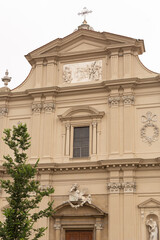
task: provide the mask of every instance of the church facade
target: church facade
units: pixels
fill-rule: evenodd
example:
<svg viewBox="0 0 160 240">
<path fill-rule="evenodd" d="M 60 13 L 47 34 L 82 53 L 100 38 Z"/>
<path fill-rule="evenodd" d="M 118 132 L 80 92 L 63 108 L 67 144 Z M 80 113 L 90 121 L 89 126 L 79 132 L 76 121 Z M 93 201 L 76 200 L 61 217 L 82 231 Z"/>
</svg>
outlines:
<svg viewBox="0 0 160 240">
<path fill-rule="evenodd" d="M 40 207 L 44 207 L 50 199 L 54 199 L 54 215 L 49 219 L 43 219 L 36 225 L 48 227 L 45 235 L 42 239 L 49 240 L 159 240 L 160 224 L 160 100 L 160 75 L 147 69 L 141 62 L 138 56 L 145 51 L 143 40 L 139 40 L 106 32 L 95 32 L 85 21 L 76 31 L 61 39 L 57 39 L 29 53 L 26 57 L 31 66 L 31 70 L 25 81 L 12 91 L 6 86 L 0 89 L 0 132 L 2 137 L 4 128 L 10 128 L 19 122 L 26 123 L 31 137 L 31 146 L 28 153 L 30 163 L 35 163 L 38 158 L 40 159 L 37 178 L 43 187 L 53 186 L 55 190 L 54 194 L 43 201 Z M 2 166 L 4 154 L 10 153 L 4 143 L 0 140 L 0 160 Z M 0 201 L 2 210 L 6 205 L 5 192 L 1 191 Z M 1 177 L 6 178 L 5 173 L 1 167 Z M 0 219 L 4 218 L 0 212 Z"/>
</svg>

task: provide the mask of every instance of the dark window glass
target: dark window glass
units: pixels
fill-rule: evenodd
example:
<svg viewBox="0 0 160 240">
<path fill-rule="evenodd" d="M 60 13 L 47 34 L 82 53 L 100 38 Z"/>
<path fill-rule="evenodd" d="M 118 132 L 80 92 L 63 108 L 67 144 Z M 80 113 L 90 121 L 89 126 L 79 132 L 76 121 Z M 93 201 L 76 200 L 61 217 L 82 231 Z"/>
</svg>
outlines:
<svg viewBox="0 0 160 240">
<path fill-rule="evenodd" d="M 73 157 L 88 157 L 89 155 L 89 127 L 87 126 L 85 127 L 75 127 L 74 129 L 74 133 L 73 150 Z"/>
</svg>

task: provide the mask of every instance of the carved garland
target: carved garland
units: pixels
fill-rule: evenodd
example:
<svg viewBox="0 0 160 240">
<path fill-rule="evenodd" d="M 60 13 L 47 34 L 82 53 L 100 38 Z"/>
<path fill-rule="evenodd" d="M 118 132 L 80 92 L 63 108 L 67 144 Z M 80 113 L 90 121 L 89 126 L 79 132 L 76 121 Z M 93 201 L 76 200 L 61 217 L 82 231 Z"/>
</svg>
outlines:
<svg viewBox="0 0 160 240">
<path fill-rule="evenodd" d="M 156 122 L 157 122 L 157 116 L 152 114 L 151 112 L 147 112 L 145 117 L 143 114 L 141 119 L 142 123 L 144 123 L 144 126 L 142 127 L 140 132 L 141 134 L 142 141 L 146 142 L 150 145 L 154 142 L 158 140 L 159 134 L 159 129 L 156 124 L 153 123 Z M 151 128 L 153 132 L 152 136 L 147 135 L 147 129 L 150 128 Z"/>
</svg>

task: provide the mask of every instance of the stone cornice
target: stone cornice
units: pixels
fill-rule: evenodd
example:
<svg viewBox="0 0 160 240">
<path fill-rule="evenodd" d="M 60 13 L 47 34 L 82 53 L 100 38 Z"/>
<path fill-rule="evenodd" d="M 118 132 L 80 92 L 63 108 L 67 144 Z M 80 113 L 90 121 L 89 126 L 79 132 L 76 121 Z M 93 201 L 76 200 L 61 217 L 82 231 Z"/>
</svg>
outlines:
<svg viewBox="0 0 160 240">
<path fill-rule="evenodd" d="M 130 84 L 134 87 L 136 94 L 136 88 L 148 87 L 152 86 L 150 85 L 157 87 L 157 83 L 159 87 L 160 79 L 160 75 L 157 74 L 157 76 L 152 78 L 142 78 L 144 79 L 136 78 L 121 79 L 105 80 L 100 82 L 80 84 L 69 84 L 64 86 L 62 85 L 51 87 L 46 87 L 34 89 L 30 89 L 20 92 L 16 92 L 15 90 L 10 92 L 0 92 L 0 100 L 4 100 L 4 98 L 8 100 L 11 99 L 29 98 L 35 96 L 33 95 L 41 94 L 41 95 L 45 94 L 49 94 L 53 96 L 56 96 L 62 94 L 68 94 L 73 93 L 71 94 L 83 93 L 87 92 L 87 93 L 95 91 L 102 91 L 109 92 L 109 87 L 114 86 L 120 86 L 124 87 Z"/>
<path fill-rule="evenodd" d="M 55 62 L 58 61 L 71 60 L 73 61 L 77 59 L 79 60 L 81 59 L 97 57 L 97 58 L 102 57 L 106 57 L 104 56 L 109 55 L 109 57 L 112 53 L 112 51 L 116 51 L 118 52 L 123 48 L 124 52 L 126 50 L 130 50 L 130 53 L 133 54 L 133 49 L 139 53 L 140 54 L 144 51 L 138 46 L 133 45 L 135 44 L 129 45 L 131 44 L 124 44 L 123 47 L 120 45 L 117 44 L 110 46 L 105 47 L 107 48 L 89 50 L 85 51 L 68 52 L 58 53 L 55 49 L 55 52 L 41 54 L 40 56 L 34 56 L 28 55 L 26 56 L 31 65 L 33 66 L 39 62 L 39 61 L 43 62 L 45 58 L 47 60 L 51 59 L 55 61 Z M 125 55 L 125 53 L 122 54 Z"/>
<path fill-rule="evenodd" d="M 51 170 L 55 172 L 71 171 L 71 172 L 83 170 L 84 171 L 95 171 L 102 170 L 106 171 L 119 170 L 125 170 L 130 169 L 135 170 L 139 168 L 143 168 L 147 170 L 150 169 L 160 168 L 160 158 L 152 159 L 143 159 L 139 158 L 137 159 L 121 159 L 105 160 L 94 162 L 82 162 L 66 163 L 56 164 L 58 163 L 48 164 L 39 164 L 38 169 L 43 172 L 44 171 L 51 171 Z"/>
<path fill-rule="evenodd" d="M 72 173 L 81 171 L 85 172 L 92 171 L 116 171 L 123 170 L 121 171 L 133 170 L 135 171 L 139 169 L 144 170 L 149 170 L 160 169 L 160 158 L 150 159 L 143 159 L 137 158 L 139 159 L 123 159 L 105 160 L 94 162 L 84 162 L 64 163 L 49 163 L 43 164 L 39 163 L 38 168 L 38 172 L 42 173 L 42 174 L 47 172 L 48 174 L 51 173 L 60 173 L 65 174 L 68 172 L 72 172 Z M 2 166 L 0 166 L 0 174 L 5 174 L 5 168 Z"/>
</svg>

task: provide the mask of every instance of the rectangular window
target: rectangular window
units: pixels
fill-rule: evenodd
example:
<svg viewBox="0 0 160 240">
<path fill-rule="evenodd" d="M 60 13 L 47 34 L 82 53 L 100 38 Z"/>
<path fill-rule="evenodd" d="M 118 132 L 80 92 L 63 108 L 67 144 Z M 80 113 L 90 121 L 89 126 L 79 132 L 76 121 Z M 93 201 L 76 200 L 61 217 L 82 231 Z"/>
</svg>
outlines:
<svg viewBox="0 0 160 240">
<path fill-rule="evenodd" d="M 74 127 L 74 131 L 73 144 L 73 157 L 77 158 L 82 157 L 88 157 L 89 155 L 89 126 L 84 126 L 86 127 Z"/>
</svg>

